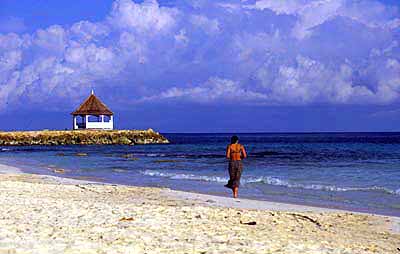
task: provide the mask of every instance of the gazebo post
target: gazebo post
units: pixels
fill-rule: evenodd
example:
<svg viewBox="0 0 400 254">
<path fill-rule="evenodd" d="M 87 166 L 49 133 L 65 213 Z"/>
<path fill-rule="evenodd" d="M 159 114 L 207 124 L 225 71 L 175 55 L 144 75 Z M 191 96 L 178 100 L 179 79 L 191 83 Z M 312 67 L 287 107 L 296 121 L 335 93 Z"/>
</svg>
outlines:
<svg viewBox="0 0 400 254">
<path fill-rule="evenodd" d="M 73 130 L 74 130 L 78 129 L 77 124 L 77 120 L 75 115 L 73 115 Z"/>
</svg>

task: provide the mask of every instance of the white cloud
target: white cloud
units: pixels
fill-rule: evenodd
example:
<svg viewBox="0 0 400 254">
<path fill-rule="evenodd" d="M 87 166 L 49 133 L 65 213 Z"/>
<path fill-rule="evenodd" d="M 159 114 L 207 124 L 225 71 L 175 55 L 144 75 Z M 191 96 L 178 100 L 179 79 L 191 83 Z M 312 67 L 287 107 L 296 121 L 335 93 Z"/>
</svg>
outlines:
<svg viewBox="0 0 400 254">
<path fill-rule="evenodd" d="M 295 14 L 301 10 L 309 1 L 305 0 L 283 0 L 279 1 L 267 0 L 260 0 L 253 3 L 255 4 L 249 5 L 245 5 L 245 8 L 252 9 L 264 10 L 265 9 L 270 9 L 277 13 L 278 14 L 283 14 L 290 15 Z"/>
<path fill-rule="evenodd" d="M 360 1 L 342 0 L 303 0 L 299 1 L 295 0 L 283 0 L 279 1 L 271 0 L 259 0 L 252 4 L 243 6 L 248 9 L 264 10 L 269 9 L 280 15 L 294 15 L 298 20 L 292 31 L 294 37 L 298 39 L 303 39 L 312 34 L 312 29 L 317 26 L 322 24 L 331 19 L 338 17 L 345 17 L 354 20 L 372 28 L 380 27 L 383 28 L 396 28 L 398 25 L 398 18 L 395 18 L 399 11 L 394 7 L 388 7 L 379 2 L 371 0 Z"/>
<path fill-rule="evenodd" d="M 387 27 L 391 29 L 396 29 L 400 27 L 400 18 L 395 18 L 397 19 L 394 19 L 390 21 L 387 23 Z"/>
<path fill-rule="evenodd" d="M 216 6 L 223 8 L 228 11 L 232 13 L 238 11 L 242 9 L 242 6 L 240 4 L 224 3 L 216 3 Z"/>
<path fill-rule="evenodd" d="M 191 87 L 185 88 L 173 87 L 165 91 L 158 95 L 146 97 L 143 98 L 142 101 L 147 101 L 165 99 L 174 99 L 194 101 L 204 103 L 219 101 L 222 102 L 237 102 L 235 103 L 252 102 L 267 99 L 267 96 L 265 95 L 244 89 L 239 83 L 231 80 L 218 78 L 219 77 L 212 77 L 204 83 L 198 86 Z"/>
<path fill-rule="evenodd" d="M 220 32 L 220 24 L 218 20 L 216 19 L 210 19 L 205 16 L 201 15 L 192 15 L 190 18 L 191 23 L 198 27 L 199 27 L 209 34 L 214 34 Z"/>
<path fill-rule="evenodd" d="M 374 89 L 365 84 L 354 84 L 353 79 L 353 74 L 355 70 L 345 62 L 336 68 L 330 68 L 322 63 L 300 55 L 296 57 L 296 62 L 291 65 L 281 65 L 276 73 L 272 73 L 272 79 L 269 77 L 265 78 L 264 74 L 270 66 L 266 65 L 260 69 L 257 75 L 258 80 L 260 81 L 264 91 L 268 93 L 272 101 L 280 104 L 289 102 L 295 104 L 306 104 L 320 102 L 320 103 L 349 104 L 356 104 L 373 103 L 384 104 L 392 102 L 398 98 L 399 83 L 397 79 L 393 80 L 386 78 Z M 397 65 L 393 70 L 383 69 L 390 72 L 393 78 L 395 77 L 394 73 L 399 70 Z M 388 85 L 390 84 L 398 84 L 396 85 Z"/>
<path fill-rule="evenodd" d="M 38 30 L 33 38 L 33 43 L 38 47 L 47 51 L 58 52 L 63 52 L 67 45 L 67 32 L 62 27 L 57 25 L 54 25 L 44 30 L 40 29 Z"/>
<path fill-rule="evenodd" d="M 295 105 L 303 105 L 313 103 L 356 104 L 371 103 L 386 104 L 398 99 L 400 90 L 400 79 L 398 73 L 400 73 L 400 65 L 398 61 L 392 59 L 387 61 L 385 77 L 375 90 L 363 85 L 354 85 L 352 81 L 352 76 L 354 71 L 348 64 L 342 64 L 335 69 L 331 69 L 319 62 L 303 56 L 299 55 L 296 60 L 292 65 L 282 65 L 277 68 L 275 73 L 270 73 L 271 68 L 268 63 L 257 71 L 256 77 L 259 83 L 259 87 L 249 86 L 246 83 L 214 77 L 199 85 L 188 87 L 173 87 L 166 90 L 157 95 L 148 96 L 143 98 L 142 101 L 178 100 L 187 100 L 201 103 L 218 102 L 228 102 L 276 105 L 288 104 Z"/>
<path fill-rule="evenodd" d="M 127 62 L 132 61 L 132 60 L 140 63 L 141 64 L 145 63 L 147 60 L 146 53 L 147 55 L 147 49 L 145 44 L 139 40 L 139 38 L 133 34 L 128 32 L 122 32 L 119 37 L 118 44 L 118 48 L 120 53 L 119 56 L 120 60 L 125 59 L 122 61 Z"/>
<path fill-rule="evenodd" d="M 22 51 L 20 50 L 9 50 L 11 51 L 7 51 L 1 56 L 0 61 L 0 73 L 4 73 L 8 71 L 14 70 L 18 67 L 21 62 L 22 58 Z"/>
<path fill-rule="evenodd" d="M 150 33 L 156 33 L 167 29 L 171 27 L 175 24 L 175 17 L 178 13 L 177 9 L 160 7 L 157 1 L 153 0 L 145 0 L 142 4 L 138 4 L 130 0 L 116 0 L 113 4 L 112 10 L 108 18 L 108 22 L 113 26 L 115 26 L 121 29 L 135 29 L 136 31 Z"/>
<path fill-rule="evenodd" d="M 44 29 L 39 29 L 31 35 L 0 34 L 0 98 L 3 103 L 0 104 L 0 110 L 9 105 L 19 106 L 19 99 L 22 95 L 32 103 L 39 103 L 51 98 L 64 98 L 81 99 L 82 94 L 86 94 L 88 89 L 98 82 L 108 82 L 119 78 L 119 74 L 132 63 L 144 64 L 146 60 L 146 54 L 149 46 L 147 42 L 153 37 L 167 31 L 175 25 L 175 18 L 178 14 L 177 9 L 161 7 L 156 1 L 145 1 L 141 5 L 129 0 L 116 0 L 113 5 L 111 12 L 104 22 L 93 23 L 88 21 L 80 21 L 68 27 L 63 27 L 59 25 L 54 25 Z"/>
<path fill-rule="evenodd" d="M 118 95 L 121 101 L 184 100 L 205 103 L 216 103 L 229 102 L 275 104 L 281 105 L 322 103 L 341 104 L 349 103 L 366 104 L 384 104 L 398 101 L 400 93 L 399 67 L 400 49 L 398 25 L 399 15 L 398 11 L 381 3 L 368 0 L 371 5 L 347 0 L 279 1 L 260 0 L 251 5 L 241 1 L 219 2 L 197 1 L 194 5 L 170 7 L 161 6 L 157 1 L 134 2 L 130 0 L 116 0 L 108 16 L 101 22 L 80 21 L 70 26 L 55 25 L 22 35 L 12 33 L 0 34 L 0 111 L 11 108 L 40 106 L 52 104 L 61 107 L 73 107 L 93 87 L 109 91 L 108 97 Z M 334 22 L 328 28 L 321 25 L 336 17 L 346 17 L 340 27 Z M 364 24 L 356 30 L 351 30 L 353 23 Z M 318 27 L 318 36 L 312 36 Z M 353 41 L 362 42 L 355 47 Z M 259 12 L 266 9 L 273 11 Z"/>
<path fill-rule="evenodd" d="M 99 36 L 101 38 L 109 35 L 110 31 L 110 30 L 107 26 L 102 23 L 94 23 L 86 21 L 81 21 L 72 25 L 70 29 L 71 35 L 72 38 L 78 40 L 78 41 L 87 42 L 94 40 L 98 40 Z"/>
<path fill-rule="evenodd" d="M 174 37 L 177 44 L 184 47 L 188 45 L 189 41 L 189 39 L 186 34 L 186 31 L 183 29 L 181 29 L 178 34 L 177 33 Z"/>
<path fill-rule="evenodd" d="M 0 34 L 0 50 L 18 49 L 24 46 L 27 40 L 28 40 L 26 37 L 20 36 L 14 33 L 10 33 L 6 34 Z"/>
<path fill-rule="evenodd" d="M 292 15 L 297 16 L 298 20 L 295 26 L 292 31 L 293 35 L 298 39 L 302 39 L 306 37 L 311 33 L 310 29 L 325 22 L 326 21 L 339 14 L 339 9 L 343 4 L 344 0 L 337 0 L 333 1 L 329 0 L 313 0 L 309 1 L 305 0 L 301 1 L 291 0 L 276 1 L 272 0 L 259 0 L 254 4 L 245 6 L 246 8 L 251 9 L 256 9 L 260 10 L 269 9 L 273 11 L 279 15 Z"/>
<path fill-rule="evenodd" d="M 298 55 L 294 64 L 290 66 L 284 65 L 280 67 L 277 74 L 272 82 L 267 84 L 263 83 L 270 91 L 272 97 L 278 102 L 290 101 L 295 104 L 307 104 L 311 102 L 356 103 L 369 98 L 373 93 L 364 87 L 358 86 L 352 86 L 351 77 L 353 71 L 350 66 L 343 64 L 336 70 L 329 69 L 321 63 L 306 57 Z M 356 97 L 358 101 L 353 101 Z M 263 82 L 262 76 L 260 81 Z"/>
</svg>

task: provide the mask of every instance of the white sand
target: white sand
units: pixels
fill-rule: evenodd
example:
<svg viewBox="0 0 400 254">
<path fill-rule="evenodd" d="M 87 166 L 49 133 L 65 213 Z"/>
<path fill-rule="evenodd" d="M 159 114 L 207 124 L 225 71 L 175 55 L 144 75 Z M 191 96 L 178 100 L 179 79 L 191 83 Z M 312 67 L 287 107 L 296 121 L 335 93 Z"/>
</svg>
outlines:
<svg viewBox="0 0 400 254">
<path fill-rule="evenodd" d="M 343 211 L 262 201 L 229 198 L 183 192 L 157 188 L 147 188 L 90 183 L 83 181 L 18 173 L 15 169 L 1 166 L 0 179 L 0 253 L 230 253 L 305 253 L 400 253 L 400 234 L 390 230 L 398 227 L 399 218 L 353 213 Z"/>
<path fill-rule="evenodd" d="M 257 200 L 245 199 L 241 198 L 235 199 L 230 197 L 226 197 L 203 194 L 188 192 L 167 189 L 162 192 L 164 195 L 186 200 L 196 200 L 201 203 L 213 206 L 244 209 L 266 210 L 273 211 L 280 211 L 303 212 L 345 212 L 344 210 L 332 209 L 317 207 L 285 203 L 265 201 Z"/>
<path fill-rule="evenodd" d="M 388 216 L 376 215 L 368 213 L 356 212 L 344 210 L 327 208 L 293 204 L 276 202 L 246 199 L 240 198 L 236 199 L 227 197 L 218 196 L 196 193 L 180 191 L 168 189 L 164 189 L 161 193 L 169 197 L 173 197 L 178 198 L 184 200 L 195 200 L 199 203 L 203 205 L 222 207 L 230 208 L 247 209 L 261 210 L 274 211 L 297 212 L 331 213 L 343 213 L 347 212 L 357 214 L 362 214 L 366 215 L 377 216 L 391 220 L 391 225 L 389 227 L 392 232 L 400 234 L 400 217 L 392 216 Z"/>
</svg>

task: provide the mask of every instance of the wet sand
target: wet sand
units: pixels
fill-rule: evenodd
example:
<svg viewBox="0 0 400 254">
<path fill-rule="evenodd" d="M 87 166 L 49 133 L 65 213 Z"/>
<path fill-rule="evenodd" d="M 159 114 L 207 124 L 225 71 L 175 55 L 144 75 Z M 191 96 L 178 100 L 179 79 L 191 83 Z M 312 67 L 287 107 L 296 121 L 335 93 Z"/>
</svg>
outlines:
<svg viewBox="0 0 400 254">
<path fill-rule="evenodd" d="M 0 253 L 291 253 L 400 253 L 400 235 L 398 229 L 399 217 L 382 216 L 271 202 L 228 198 L 163 189 L 103 184 L 55 177 L 25 174 L 7 166 L 0 166 L 0 246 Z"/>
</svg>

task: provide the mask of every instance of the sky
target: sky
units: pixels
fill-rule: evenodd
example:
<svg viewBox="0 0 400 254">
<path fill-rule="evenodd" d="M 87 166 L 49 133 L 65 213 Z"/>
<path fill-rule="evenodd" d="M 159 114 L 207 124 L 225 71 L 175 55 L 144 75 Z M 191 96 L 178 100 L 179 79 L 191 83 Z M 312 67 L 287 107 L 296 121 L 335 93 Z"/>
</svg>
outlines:
<svg viewBox="0 0 400 254">
<path fill-rule="evenodd" d="M 51 1 L 47 0 L 0 0 L 0 130 L 57 129 L 72 128 L 71 114 L 90 93 L 91 89 L 115 114 L 115 124 L 118 129 L 137 128 L 152 128 L 161 132 L 298 132 L 361 131 L 400 131 L 400 2 L 396 0 L 221 0 L 146 0 L 142 1 L 122 0 Z"/>
</svg>

